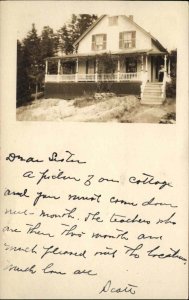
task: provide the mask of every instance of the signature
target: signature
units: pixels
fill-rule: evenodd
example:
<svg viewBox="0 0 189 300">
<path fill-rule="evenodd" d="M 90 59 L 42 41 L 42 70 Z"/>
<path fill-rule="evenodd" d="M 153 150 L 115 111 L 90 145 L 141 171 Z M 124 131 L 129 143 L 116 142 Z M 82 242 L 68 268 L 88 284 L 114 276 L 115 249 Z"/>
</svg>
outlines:
<svg viewBox="0 0 189 300">
<path fill-rule="evenodd" d="M 107 293 L 105 292 L 116 293 L 129 293 L 133 295 L 137 292 L 136 291 L 137 286 L 132 284 L 125 284 L 124 287 L 112 287 L 112 282 L 113 281 L 109 280 L 107 282 L 100 291 L 99 294 L 103 293 L 103 292 Z"/>
</svg>

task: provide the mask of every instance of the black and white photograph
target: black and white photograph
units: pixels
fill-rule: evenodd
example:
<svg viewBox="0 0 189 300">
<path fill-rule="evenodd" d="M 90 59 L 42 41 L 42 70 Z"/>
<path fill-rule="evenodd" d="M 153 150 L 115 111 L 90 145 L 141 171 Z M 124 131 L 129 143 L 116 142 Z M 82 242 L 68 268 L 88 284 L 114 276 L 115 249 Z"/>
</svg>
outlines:
<svg viewBox="0 0 189 300">
<path fill-rule="evenodd" d="M 186 1 L 15 1 L 0 1 L 0 117 L 1 121 L 0 150 L 0 191 L 1 195 L 0 214 L 0 299 L 88 299 L 159 300 L 172 299 L 183 300 L 188 299 L 188 189 L 189 175 L 188 170 L 189 104 L 188 85 L 189 5 Z"/>
<path fill-rule="evenodd" d="M 24 22 L 20 21 L 18 33 L 17 50 L 17 121 L 50 121 L 95 122 L 146 123 L 176 124 L 177 51 L 179 34 L 177 10 L 174 5 L 160 2 L 144 3 L 143 1 L 130 3 L 126 1 L 120 2 L 118 6 L 116 2 L 111 0 L 107 15 L 106 5 L 98 5 L 101 1 L 94 5 L 94 1 L 87 3 L 81 1 L 79 6 L 73 6 L 72 2 L 58 1 L 55 6 L 50 0 L 29 10 L 29 18 Z"/>
</svg>

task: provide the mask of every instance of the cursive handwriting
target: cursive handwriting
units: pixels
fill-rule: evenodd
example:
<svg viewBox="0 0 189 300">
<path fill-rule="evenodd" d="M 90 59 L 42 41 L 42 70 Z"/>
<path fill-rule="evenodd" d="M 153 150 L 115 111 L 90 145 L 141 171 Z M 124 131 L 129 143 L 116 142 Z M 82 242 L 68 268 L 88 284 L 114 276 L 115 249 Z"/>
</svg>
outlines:
<svg viewBox="0 0 189 300">
<path fill-rule="evenodd" d="M 41 223 L 37 223 L 36 225 L 30 224 L 25 224 L 30 227 L 29 228 L 27 232 L 27 234 L 31 234 L 40 235 L 51 237 L 51 238 L 55 236 L 54 235 L 50 233 L 47 232 L 45 233 L 39 230 L 37 230 L 41 227 Z"/>
<path fill-rule="evenodd" d="M 168 187 L 173 187 L 171 183 L 168 183 L 168 182 L 164 180 L 164 181 L 155 180 L 153 175 L 148 174 L 144 173 L 141 174 L 145 176 L 144 177 L 143 179 L 137 179 L 136 177 L 132 176 L 129 178 L 129 182 L 133 184 L 141 184 L 145 185 L 146 184 L 155 185 L 159 186 L 159 190 L 160 190 L 167 186 Z"/>
<path fill-rule="evenodd" d="M 17 155 L 15 153 L 11 153 L 6 157 L 6 161 L 7 160 L 11 162 L 14 162 L 16 160 L 28 163 L 30 162 L 35 163 L 40 163 L 44 161 L 45 160 L 42 160 L 36 159 L 32 157 L 25 158 L 21 157 L 23 156 Z"/>
<path fill-rule="evenodd" d="M 126 285 L 125 283 L 124 287 L 117 287 L 119 288 L 112 287 L 112 283 L 111 280 L 108 280 L 107 282 L 100 291 L 99 294 L 101 294 L 103 292 L 108 293 L 106 292 L 115 293 L 129 293 L 133 295 L 136 293 L 136 289 L 138 286 L 132 284 L 128 284 Z"/>
<path fill-rule="evenodd" d="M 73 155 L 74 156 L 76 155 L 70 152 L 71 151 L 66 150 L 67 151 L 65 151 L 67 155 L 68 153 L 68 157 L 66 158 L 58 158 L 58 156 L 57 152 L 53 152 L 51 156 L 49 157 L 49 161 L 58 162 L 64 162 L 73 163 L 84 164 L 87 162 L 85 161 L 81 161 L 77 159 L 72 159 Z"/>
<path fill-rule="evenodd" d="M 77 209 L 76 207 L 72 209 L 65 209 L 66 212 L 65 212 L 61 214 L 57 214 L 53 213 L 52 214 L 46 213 L 43 209 L 41 212 L 39 216 L 41 217 L 45 217 L 53 219 L 60 218 L 65 218 L 63 217 L 74 219 L 74 214 Z"/>
<path fill-rule="evenodd" d="M 94 255 L 95 256 L 99 255 L 102 256 L 100 255 L 107 256 L 112 256 L 110 257 L 115 258 L 115 256 L 118 251 L 117 249 L 115 250 L 112 248 L 108 247 L 107 246 L 105 251 L 96 251 Z"/>
<path fill-rule="evenodd" d="M 5 270 L 19 272 L 25 273 L 26 272 L 31 274 L 35 274 L 36 272 L 35 268 L 36 266 L 37 265 L 33 265 L 29 267 L 20 267 L 16 265 L 11 264 L 7 266 L 3 269 Z"/>
<path fill-rule="evenodd" d="M 111 197 L 110 199 L 110 203 L 115 203 L 115 204 L 119 203 L 125 205 L 137 206 L 138 204 L 133 202 L 129 202 L 124 200 L 117 199 L 116 197 Z"/>
<path fill-rule="evenodd" d="M 37 185 L 43 180 L 47 180 L 51 179 L 55 180 L 59 179 L 57 180 L 67 180 L 76 181 L 80 181 L 80 178 L 77 178 L 73 176 L 66 176 L 63 171 L 59 169 L 58 174 L 49 175 L 49 169 L 44 170 L 46 171 L 40 172 L 39 172 L 41 175 L 38 181 L 37 180 Z"/>
<path fill-rule="evenodd" d="M 21 231 L 21 230 L 16 228 L 12 228 L 9 226 L 4 226 L 2 230 L 4 232 L 9 232 L 20 233 Z"/>
<path fill-rule="evenodd" d="M 5 209 L 5 214 L 16 215 L 23 215 L 26 216 L 35 214 L 32 212 L 27 212 L 29 211 L 27 209 L 22 210 L 24 211 L 19 211 L 5 208 L 7 209 Z"/>
<path fill-rule="evenodd" d="M 115 229 L 119 232 L 122 232 L 116 235 L 111 235 L 99 233 L 93 233 L 91 237 L 96 239 L 98 238 L 107 239 L 105 238 L 112 239 L 119 239 L 119 238 L 121 239 L 128 240 L 127 233 L 128 235 L 128 231 L 124 231 L 119 229 Z"/>
<path fill-rule="evenodd" d="M 17 246 L 12 246 L 6 243 L 4 243 L 5 250 L 7 251 L 22 252 L 28 253 L 37 254 L 36 250 L 37 246 L 37 243 L 36 245 L 32 247 L 24 246 L 25 247 Z"/>
<path fill-rule="evenodd" d="M 148 220 L 143 219 L 139 218 L 139 217 L 138 213 L 135 217 L 131 218 L 127 218 L 126 216 L 119 215 L 114 213 L 111 217 L 110 220 L 110 222 L 115 223 L 115 222 L 122 223 L 143 223 L 150 224 L 150 221 Z"/>
<path fill-rule="evenodd" d="M 143 246 L 143 244 L 140 244 L 135 247 L 134 248 L 129 246 L 123 246 L 128 249 L 126 250 L 125 254 L 129 254 L 129 256 L 131 256 L 135 258 L 139 258 L 140 257 L 138 253 L 137 253 Z"/>
<path fill-rule="evenodd" d="M 41 257 L 42 260 L 47 254 L 60 255 L 66 255 L 79 257 L 86 258 L 86 250 L 83 250 L 83 252 L 76 252 L 78 251 L 73 252 L 72 250 L 70 251 L 65 250 L 64 252 L 64 250 L 60 250 L 59 247 L 56 247 L 52 245 L 48 247 L 43 246 L 44 251 L 45 250 Z"/>
<path fill-rule="evenodd" d="M 101 193 L 100 195 L 94 194 L 95 195 L 90 197 L 86 196 L 81 196 L 69 194 L 68 199 L 69 200 L 73 200 L 84 201 L 82 200 L 87 201 L 89 201 L 94 202 L 92 201 L 99 203 L 100 203 L 100 200 L 99 200 L 101 196 Z"/>
<path fill-rule="evenodd" d="M 54 265 L 54 263 L 51 263 L 49 264 L 44 268 L 42 270 L 44 274 L 52 274 L 63 275 L 67 274 L 65 272 L 53 270 L 52 268 Z"/>
<path fill-rule="evenodd" d="M 162 220 L 163 219 L 159 219 L 156 223 L 157 224 L 161 224 L 161 223 L 165 224 L 169 224 L 176 225 L 176 222 L 174 221 L 172 221 L 172 219 L 176 214 L 177 213 L 173 213 L 171 216 L 166 219 Z"/>
<path fill-rule="evenodd" d="M 60 196 L 48 195 L 44 194 L 41 192 L 37 192 L 37 196 L 38 195 L 35 199 L 33 203 L 33 206 L 35 206 L 41 198 L 44 199 L 52 199 L 56 200 L 60 199 Z"/>
<path fill-rule="evenodd" d="M 28 190 L 26 189 L 23 190 L 25 191 L 21 192 L 10 191 L 10 189 L 6 189 L 4 193 L 4 196 L 12 196 L 27 197 L 28 199 L 29 195 L 27 194 Z"/>
<path fill-rule="evenodd" d="M 155 257 L 159 258 L 160 259 L 172 258 L 184 261 L 184 264 L 186 264 L 187 259 L 181 256 L 182 255 L 177 255 L 180 253 L 180 249 L 176 250 L 175 250 L 171 248 L 170 247 L 171 253 L 166 254 L 161 252 L 159 254 L 157 250 L 160 250 L 160 246 L 158 246 L 154 248 L 155 249 L 149 250 L 147 251 L 148 255 L 149 256 L 154 258 Z"/>
<path fill-rule="evenodd" d="M 155 201 L 155 197 L 154 197 L 149 200 L 142 203 L 142 206 L 154 205 L 155 206 L 159 205 L 162 206 L 170 206 L 172 208 L 177 208 L 177 206 L 175 206 L 170 203 L 155 202 L 153 201 Z"/>
<path fill-rule="evenodd" d="M 85 233 L 86 232 L 75 232 L 75 230 L 76 230 L 78 226 L 76 225 L 70 226 L 72 225 L 64 224 L 60 224 L 67 227 L 71 227 L 69 229 L 65 229 L 61 234 L 62 235 L 74 237 L 74 236 L 78 237 L 82 237 Z"/>
</svg>

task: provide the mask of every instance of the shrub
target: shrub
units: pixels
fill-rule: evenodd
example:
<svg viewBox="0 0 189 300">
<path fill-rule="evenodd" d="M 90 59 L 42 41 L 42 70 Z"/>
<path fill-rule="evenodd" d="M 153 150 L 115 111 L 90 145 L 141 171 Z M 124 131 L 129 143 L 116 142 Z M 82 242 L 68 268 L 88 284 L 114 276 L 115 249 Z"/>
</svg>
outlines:
<svg viewBox="0 0 189 300">
<path fill-rule="evenodd" d="M 176 78 L 173 78 L 172 77 L 171 82 L 166 84 L 166 96 L 169 98 L 175 98 L 176 96 Z"/>
</svg>

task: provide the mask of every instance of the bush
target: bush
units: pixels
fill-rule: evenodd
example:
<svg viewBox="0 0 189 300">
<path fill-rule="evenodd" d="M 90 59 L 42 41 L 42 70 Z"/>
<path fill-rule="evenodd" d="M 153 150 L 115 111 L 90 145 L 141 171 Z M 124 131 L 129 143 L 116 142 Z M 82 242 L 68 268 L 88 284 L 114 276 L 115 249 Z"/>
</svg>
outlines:
<svg viewBox="0 0 189 300">
<path fill-rule="evenodd" d="M 166 84 L 166 96 L 169 98 L 175 98 L 176 96 L 176 78 L 171 78 L 171 82 Z"/>
</svg>

